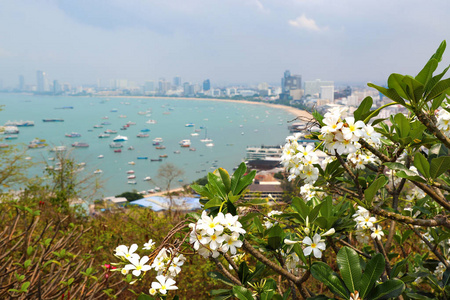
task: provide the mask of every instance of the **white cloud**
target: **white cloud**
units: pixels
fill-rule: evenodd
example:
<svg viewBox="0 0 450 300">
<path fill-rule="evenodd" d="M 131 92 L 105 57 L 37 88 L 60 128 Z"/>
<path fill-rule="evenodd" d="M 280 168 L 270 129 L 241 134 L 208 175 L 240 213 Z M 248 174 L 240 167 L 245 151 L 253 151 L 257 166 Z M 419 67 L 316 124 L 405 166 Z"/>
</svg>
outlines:
<svg viewBox="0 0 450 300">
<path fill-rule="evenodd" d="M 329 29 L 326 27 L 320 28 L 316 23 L 314 19 L 310 19 L 305 16 L 305 14 L 303 14 L 299 17 L 298 17 L 294 20 L 289 20 L 288 22 L 291 26 L 312 31 L 321 31 Z"/>
</svg>

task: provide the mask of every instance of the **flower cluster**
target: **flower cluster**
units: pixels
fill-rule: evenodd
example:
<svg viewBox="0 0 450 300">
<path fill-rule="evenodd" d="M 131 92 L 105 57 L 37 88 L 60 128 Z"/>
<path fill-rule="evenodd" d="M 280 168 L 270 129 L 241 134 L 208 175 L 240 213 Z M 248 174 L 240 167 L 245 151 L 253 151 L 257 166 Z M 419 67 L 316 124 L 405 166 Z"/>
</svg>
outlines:
<svg viewBox="0 0 450 300">
<path fill-rule="evenodd" d="M 305 180 L 305 183 L 313 183 L 318 179 L 319 169 L 313 165 L 316 164 L 320 161 L 317 154 L 312 145 L 303 146 L 298 144 L 298 140 L 299 134 L 295 134 L 297 135 L 287 137 L 286 140 L 287 141 L 283 148 L 281 160 L 285 168 L 289 170 L 288 180 L 291 181 L 298 177 Z"/>
<path fill-rule="evenodd" d="M 376 221 L 377 221 L 375 217 L 371 216 L 368 210 L 360 206 L 358 206 L 358 208 L 356 212 L 353 216 L 356 223 L 356 229 L 362 231 L 366 229 L 370 229 L 372 231 L 371 236 L 374 240 L 375 239 L 381 240 L 381 236 L 384 236 L 384 232 L 382 231 L 382 227 L 378 225 L 376 227 L 375 225 Z M 365 234 L 361 234 L 362 236 L 363 239 L 364 235 Z"/>
<path fill-rule="evenodd" d="M 347 156 L 347 160 L 351 166 L 357 169 L 365 169 L 366 164 L 375 163 L 376 160 L 377 162 L 377 158 L 375 155 L 366 153 L 360 149 L 355 152 L 356 153 L 351 153 Z"/>
<path fill-rule="evenodd" d="M 150 259 L 148 256 L 141 256 L 135 252 L 139 249 L 137 244 L 133 244 L 129 247 L 122 245 L 115 248 L 115 256 L 121 259 L 123 263 L 115 264 L 123 267 L 116 270 L 121 272 L 123 275 L 127 275 L 130 271 L 137 279 L 131 282 L 132 283 L 139 279 L 146 272 L 153 269 L 157 272 L 156 282 L 152 282 L 149 292 L 152 295 L 159 293 L 163 295 L 167 294 L 167 290 L 173 290 L 178 289 L 174 277 L 180 273 L 181 269 L 180 267 L 184 264 L 185 258 L 182 254 L 176 255 L 173 250 L 162 248 L 151 265 L 147 264 Z M 143 245 L 143 250 L 152 250 L 155 244 L 151 239 Z"/>
<path fill-rule="evenodd" d="M 379 144 L 381 135 L 375 131 L 371 125 L 367 125 L 362 121 L 355 121 L 354 117 L 345 117 L 345 113 L 346 109 L 336 108 L 328 111 L 324 116 L 323 122 L 326 126 L 321 127 L 321 134 L 319 138 L 324 141 L 324 148 L 328 150 L 332 154 L 335 150 L 338 154 L 348 154 L 355 153 L 361 146 L 358 141 L 360 138 L 364 138 L 368 143 L 375 144 Z"/>
<path fill-rule="evenodd" d="M 196 223 L 192 223 L 189 225 L 192 230 L 190 234 L 190 243 L 193 244 L 193 248 L 202 256 L 206 258 L 210 256 L 217 258 L 221 252 L 225 253 L 229 251 L 233 255 L 237 253 L 237 248 L 241 247 L 243 243 L 239 240 L 240 236 L 247 232 L 242 228 L 242 224 L 238 221 L 238 216 L 234 216 L 229 213 L 225 215 L 221 212 L 215 217 L 209 216 L 204 210 L 201 217 Z"/>
<path fill-rule="evenodd" d="M 450 112 L 449 112 L 445 109 L 441 107 L 437 112 L 437 126 L 446 136 L 450 137 Z M 449 106 L 445 103 L 443 103 L 442 106 Z"/>
<path fill-rule="evenodd" d="M 263 220 L 265 221 L 263 225 L 267 228 L 265 229 L 269 229 L 275 225 L 279 223 L 278 222 L 274 222 L 270 219 L 266 217 L 265 216 Z M 281 215 L 282 213 L 281 211 L 273 210 L 267 214 L 268 217 L 272 217 L 276 215 Z"/>
</svg>

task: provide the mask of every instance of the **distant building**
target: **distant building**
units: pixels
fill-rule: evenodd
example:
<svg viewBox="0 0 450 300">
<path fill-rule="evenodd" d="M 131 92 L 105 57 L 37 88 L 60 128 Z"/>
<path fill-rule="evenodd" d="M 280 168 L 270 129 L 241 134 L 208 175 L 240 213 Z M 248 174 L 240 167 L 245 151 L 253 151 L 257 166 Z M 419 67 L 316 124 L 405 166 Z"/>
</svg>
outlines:
<svg viewBox="0 0 450 300">
<path fill-rule="evenodd" d="M 150 94 L 155 92 L 155 82 L 153 81 L 145 81 L 144 86 L 144 93 L 146 94 Z"/>
<path fill-rule="evenodd" d="M 114 84 L 114 88 L 117 89 L 121 90 L 123 89 L 127 89 L 128 87 L 128 80 L 126 79 L 116 79 Z"/>
<path fill-rule="evenodd" d="M 327 100 L 332 103 L 334 102 L 334 86 L 332 85 L 330 86 L 321 86 L 320 89 L 320 99 L 325 100 Z"/>
<path fill-rule="evenodd" d="M 173 78 L 173 85 L 176 87 L 180 87 L 182 85 L 181 78 L 180 76 L 177 76 Z"/>
<path fill-rule="evenodd" d="M 286 70 L 284 73 L 284 77 L 281 80 L 282 93 L 280 95 L 280 99 L 284 100 L 291 99 L 292 99 L 290 93 L 291 90 L 300 90 L 302 87 L 302 80 L 301 75 L 291 75 L 290 71 Z"/>
<path fill-rule="evenodd" d="M 305 95 L 315 96 L 319 96 L 321 91 L 321 87 L 324 86 L 333 86 L 333 90 L 334 88 L 334 82 L 332 81 L 322 81 L 319 79 L 318 79 L 314 81 L 305 81 L 305 92 L 304 90 Z M 334 100 L 334 95 L 333 98 Z"/>
<path fill-rule="evenodd" d="M 21 75 L 19 77 L 19 85 L 18 87 L 19 91 L 24 91 L 25 87 L 25 82 L 24 77 L 25 76 Z"/>
<path fill-rule="evenodd" d="M 203 81 L 203 91 L 209 91 L 211 88 L 210 80 L 208 79 L 207 79 Z"/>
<path fill-rule="evenodd" d="M 53 85 L 53 92 L 54 94 L 58 94 L 62 92 L 62 87 L 58 80 L 54 80 Z"/>
<path fill-rule="evenodd" d="M 45 72 L 38 70 L 36 74 L 37 74 L 37 92 L 41 93 L 46 92 L 47 92 L 50 90 L 47 76 Z"/>
</svg>

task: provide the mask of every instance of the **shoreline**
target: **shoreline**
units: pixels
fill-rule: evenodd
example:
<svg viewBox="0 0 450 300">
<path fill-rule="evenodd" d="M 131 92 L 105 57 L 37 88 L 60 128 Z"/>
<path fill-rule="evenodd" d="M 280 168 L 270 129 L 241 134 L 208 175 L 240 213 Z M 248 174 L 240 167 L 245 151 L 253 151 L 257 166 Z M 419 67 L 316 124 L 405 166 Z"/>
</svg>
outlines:
<svg viewBox="0 0 450 300">
<path fill-rule="evenodd" d="M 309 112 L 290 106 L 279 104 L 260 102 L 245 100 L 226 99 L 208 98 L 183 97 L 168 97 L 146 96 L 97 96 L 95 97 L 114 98 L 125 98 L 148 99 L 164 99 L 166 98 L 176 100 L 176 99 L 185 100 L 207 101 L 220 102 L 241 103 L 245 104 L 260 105 L 277 109 L 281 109 L 297 117 L 306 118 L 312 118 L 312 116 Z"/>
</svg>

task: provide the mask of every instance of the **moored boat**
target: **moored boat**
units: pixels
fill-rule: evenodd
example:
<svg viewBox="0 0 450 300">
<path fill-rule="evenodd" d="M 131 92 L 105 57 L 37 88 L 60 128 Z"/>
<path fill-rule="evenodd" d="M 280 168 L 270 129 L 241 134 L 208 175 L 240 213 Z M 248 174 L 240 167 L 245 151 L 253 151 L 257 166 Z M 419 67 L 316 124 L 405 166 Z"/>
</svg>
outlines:
<svg viewBox="0 0 450 300">
<path fill-rule="evenodd" d="M 89 147 L 89 144 L 88 143 L 80 142 L 75 142 L 77 143 L 74 143 L 70 146 L 77 148 L 85 148 Z"/>
<path fill-rule="evenodd" d="M 69 134 L 65 134 L 66 137 L 72 138 L 81 137 L 81 134 L 76 132 L 73 132 Z"/>
<path fill-rule="evenodd" d="M 116 143 L 114 142 L 110 144 L 110 147 L 113 148 L 122 148 L 123 146 L 124 145 L 120 143 Z"/>
<path fill-rule="evenodd" d="M 140 133 L 135 137 L 140 138 L 148 138 L 149 136 L 149 134 L 141 133 Z"/>
<path fill-rule="evenodd" d="M 120 149 L 114 149 L 114 152 L 116 153 L 120 153 L 123 151 Z"/>
<path fill-rule="evenodd" d="M 115 142 L 119 142 L 126 141 L 129 139 L 125 136 L 117 135 L 119 136 L 117 136 L 112 140 Z"/>
<path fill-rule="evenodd" d="M 46 122 L 64 122 L 64 120 L 62 119 L 44 119 L 41 121 Z"/>
</svg>

